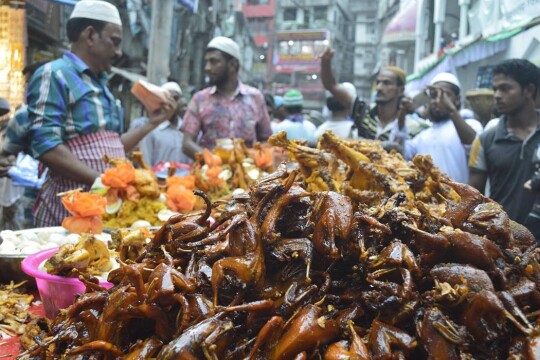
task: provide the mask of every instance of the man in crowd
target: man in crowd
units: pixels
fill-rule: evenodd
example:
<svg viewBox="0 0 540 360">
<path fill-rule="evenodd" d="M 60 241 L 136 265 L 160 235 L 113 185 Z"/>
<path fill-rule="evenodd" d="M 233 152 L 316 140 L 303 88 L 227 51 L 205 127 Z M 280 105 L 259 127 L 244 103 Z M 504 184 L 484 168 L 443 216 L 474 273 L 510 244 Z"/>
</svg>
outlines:
<svg viewBox="0 0 540 360">
<path fill-rule="evenodd" d="M 322 134 L 328 130 L 332 131 L 336 135 L 343 138 L 352 138 L 356 136 L 353 132 L 353 126 L 354 124 L 350 116 L 350 110 L 344 106 L 341 102 L 337 101 L 335 97 L 329 92 L 327 90 L 326 105 L 331 113 L 330 118 L 318 127 L 314 137 L 318 139 Z M 350 97 L 356 98 L 356 90 L 353 84 L 347 82 L 339 84 L 342 88 L 349 92 Z"/>
<path fill-rule="evenodd" d="M 434 164 L 440 168 L 458 182 L 467 183 L 469 175 L 467 163 L 468 159 L 468 151 L 476 135 L 482 132 L 482 126 L 480 122 L 474 119 L 464 120 L 459 113 L 461 84 L 456 76 L 450 73 L 440 73 L 433 78 L 428 89 L 430 100 L 428 106 L 429 118 L 434 125 L 423 131 L 412 139 L 406 141 L 409 131 L 402 116 L 395 125 L 393 131 L 394 138 L 403 144 L 405 159 L 411 159 L 417 154 L 429 154 L 433 159 Z"/>
<path fill-rule="evenodd" d="M 470 184 L 483 192 L 488 178 L 490 185 L 490 197 L 502 205 L 510 218 L 528 227 L 539 240 L 540 238 L 540 214 L 529 216 L 536 197 L 528 190 L 524 188 L 524 184 L 530 180 L 535 170 L 535 163 L 539 163 L 540 159 L 538 152 L 540 141 L 540 116 L 535 106 L 535 100 L 540 82 L 540 70 L 532 63 L 523 59 L 510 59 L 498 64 L 493 70 L 493 85 L 495 104 L 501 117 L 489 122 L 484 133 L 475 140 L 471 151 L 470 162 Z"/>
<path fill-rule="evenodd" d="M 315 136 L 316 126 L 310 121 L 305 119 L 302 113 L 303 109 L 303 96 L 300 91 L 293 89 L 286 92 L 283 98 L 284 100 L 284 105 L 287 115 L 285 119 L 281 122 L 273 125 L 273 131 L 276 133 L 280 131 L 286 131 L 289 139 L 306 141 L 311 145 L 315 145 Z"/>
<path fill-rule="evenodd" d="M 182 153 L 183 134 L 179 130 L 182 124 L 182 120 L 187 108 L 187 103 L 185 98 L 182 93 L 180 86 L 175 82 L 168 82 L 161 86 L 161 87 L 169 92 L 178 105 L 176 111 L 168 120 L 161 124 L 154 130 L 144 137 L 140 144 L 140 149 L 143 154 L 145 162 L 152 166 L 154 166 L 161 161 L 170 161 L 190 164 L 193 160 Z"/>
<path fill-rule="evenodd" d="M 394 66 L 390 66 L 382 69 L 378 75 L 376 81 L 376 92 L 375 105 L 365 115 L 360 121 L 360 125 L 357 130 L 360 137 L 385 141 L 395 141 L 390 137 L 392 128 L 397 119 L 401 101 L 404 91 L 406 80 L 406 73 L 401 69 Z M 353 110 L 354 105 L 358 103 L 359 99 L 351 94 L 342 84 L 338 84 L 331 70 L 331 62 L 334 55 L 334 50 L 328 48 L 321 58 L 321 76 L 324 87 L 332 94 L 336 101 L 340 102 L 349 111 Z M 406 116 L 406 120 L 409 131 L 409 136 L 413 137 L 428 126 L 423 121 Z"/>
<path fill-rule="evenodd" d="M 49 168 L 47 178 L 38 196 L 34 210 L 36 226 L 59 226 L 68 213 L 63 207 L 58 193 L 78 188 L 88 189 L 107 166 L 102 160 L 103 155 L 122 157 L 146 135 L 169 117 L 176 107 L 173 98 L 168 98 L 162 109 L 150 115 L 148 124 L 123 134 L 123 110 L 107 87 L 108 73 L 111 69 L 111 63 L 121 55 L 122 25 L 117 8 L 106 1 L 84 0 L 77 2 L 67 24 L 67 33 L 72 49 L 64 53 L 63 57 L 47 64 L 38 69 L 30 81 L 27 98 L 29 118 L 33 122 L 29 133 L 32 139 L 31 148 L 33 155 Z"/>
<path fill-rule="evenodd" d="M 181 129 L 184 134 L 183 150 L 186 155 L 192 158 L 204 148 L 213 149 L 216 144 L 216 140 L 222 138 L 242 138 L 249 147 L 256 141 L 266 141 L 271 134 L 270 118 L 267 111 L 263 94 L 257 89 L 244 84 L 239 80 L 240 58 L 240 49 L 237 43 L 228 38 L 219 36 L 211 40 L 207 47 L 204 58 L 205 64 L 205 71 L 210 80 L 211 86 L 196 93 L 189 104 Z"/>
<path fill-rule="evenodd" d="M 287 115 L 284 106 L 284 100 L 282 96 L 276 96 L 278 95 L 274 96 L 274 109 L 273 114 L 274 118 L 273 121 L 275 122 L 279 122 L 285 119 L 286 115 Z"/>
</svg>

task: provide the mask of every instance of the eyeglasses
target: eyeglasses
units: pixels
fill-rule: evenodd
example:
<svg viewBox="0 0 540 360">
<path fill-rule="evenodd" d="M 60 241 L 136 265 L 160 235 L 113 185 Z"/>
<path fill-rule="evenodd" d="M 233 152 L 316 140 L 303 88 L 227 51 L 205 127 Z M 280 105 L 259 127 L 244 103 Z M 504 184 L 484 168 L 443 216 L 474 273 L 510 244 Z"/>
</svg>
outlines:
<svg viewBox="0 0 540 360">
<path fill-rule="evenodd" d="M 432 99 L 436 99 L 438 95 L 438 93 L 437 89 L 433 88 L 427 88 L 425 90 L 425 94 L 430 98 Z"/>
<path fill-rule="evenodd" d="M 441 88 L 429 87 L 424 90 L 424 91 L 427 96 L 432 99 L 436 99 L 438 97 L 439 93 L 439 91 L 443 93 L 448 96 L 451 96 L 452 94 L 452 93 Z"/>
</svg>

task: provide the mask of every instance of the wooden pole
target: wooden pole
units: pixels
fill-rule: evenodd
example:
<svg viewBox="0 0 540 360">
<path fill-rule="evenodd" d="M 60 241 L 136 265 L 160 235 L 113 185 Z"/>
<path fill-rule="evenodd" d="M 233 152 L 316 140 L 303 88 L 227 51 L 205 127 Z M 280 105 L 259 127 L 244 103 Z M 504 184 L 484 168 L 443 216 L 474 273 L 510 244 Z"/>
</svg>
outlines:
<svg viewBox="0 0 540 360">
<path fill-rule="evenodd" d="M 157 85 L 165 83 L 170 73 L 170 47 L 174 4 L 173 0 L 153 0 L 152 5 L 152 10 L 151 29 L 149 43 L 149 51 L 147 69 L 147 77 L 149 81 Z"/>
</svg>

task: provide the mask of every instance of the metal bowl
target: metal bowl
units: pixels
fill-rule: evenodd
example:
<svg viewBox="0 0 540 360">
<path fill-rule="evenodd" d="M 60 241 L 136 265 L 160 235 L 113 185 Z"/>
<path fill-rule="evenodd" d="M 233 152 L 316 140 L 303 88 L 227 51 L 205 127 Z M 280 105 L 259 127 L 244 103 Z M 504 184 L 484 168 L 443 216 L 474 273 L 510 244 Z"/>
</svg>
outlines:
<svg viewBox="0 0 540 360">
<path fill-rule="evenodd" d="M 16 283 L 26 280 L 29 282 L 25 285 L 29 288 L 36 289 L 36 282 L 34 278 L 26 274 L 22 271 L 21 264 L 24 259 L 31 254 L 0 254 L 0 284 L 9 284 L 12 280 Z M 13 231 L 18 235 L 30 232 L 37 234 L 42 233 L 50 234 L 57 233 L 63 233 L 67 234 L 66 230 L 60 227 L 50 227 L 48 228 L 37 228 Z M 4 241 L 0 232 L 0 245 Z"/>
<path fill-rule="evenodd" d="M 36 288 L 36 282 L 34 278 L 24 273 L 21 268 L 21 263 L 28 255 L 0 255 L 0 284 L 9 284 L 12 280 L 16 283 L 26 280 L 28 281 L 26 285 L 27 288 Z"/>
</svg>

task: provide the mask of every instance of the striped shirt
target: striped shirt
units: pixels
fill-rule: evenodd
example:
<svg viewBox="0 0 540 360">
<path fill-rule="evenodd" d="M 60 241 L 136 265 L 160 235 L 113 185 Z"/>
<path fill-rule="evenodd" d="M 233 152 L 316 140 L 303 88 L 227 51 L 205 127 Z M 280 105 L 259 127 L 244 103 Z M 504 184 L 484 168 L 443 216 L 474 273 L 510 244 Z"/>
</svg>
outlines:
<svg viewBox="0 0 540 360">
<path fill-rule="evenodd" d="M 6 130 L 6 138 L 2 148 L 3 151 L 10 154 L 17 154 L 22 151 L 28 152 L 30 139 L 28 134 L 31 124 L 28 114 L 26 105 L 21 107 L 9 121 Z"/>
<path fill-rule="evenodd" d="M 383 127 L 379 119 L 377 112 L 377 106 L 375 105 L 368 111 L 362 120 L 361 126 L 362 126 L 361 132 L 362 136 L 368 139 L 373 139 L 383 141 L 394 141 L 391 135 L 394 124 L 397 123 L 397 118 Z M 408 114 L 405 119 L 406 124 L 409 131 L 408 137 L 412 138 L 425 129 L 429 128 L 429 124 L 423 120 L 414 118 Z"/>
<path fill-rule="evenodd" d="M 84 62 L 73 53 L 65 52 L 63 57 L 40 67 L 33 76 L 29 84 L 27 97 L 29 118 L 32 123 L 30 131 L 32 156 L 38 158 L 48 151 L 69 140 L 103 130 L 118 132 L 122 131 L 123 123 L 121 106 L 107 87 L 108 75 L 104 73 L 97 75 L 92 72 Z"/>
</svg>

